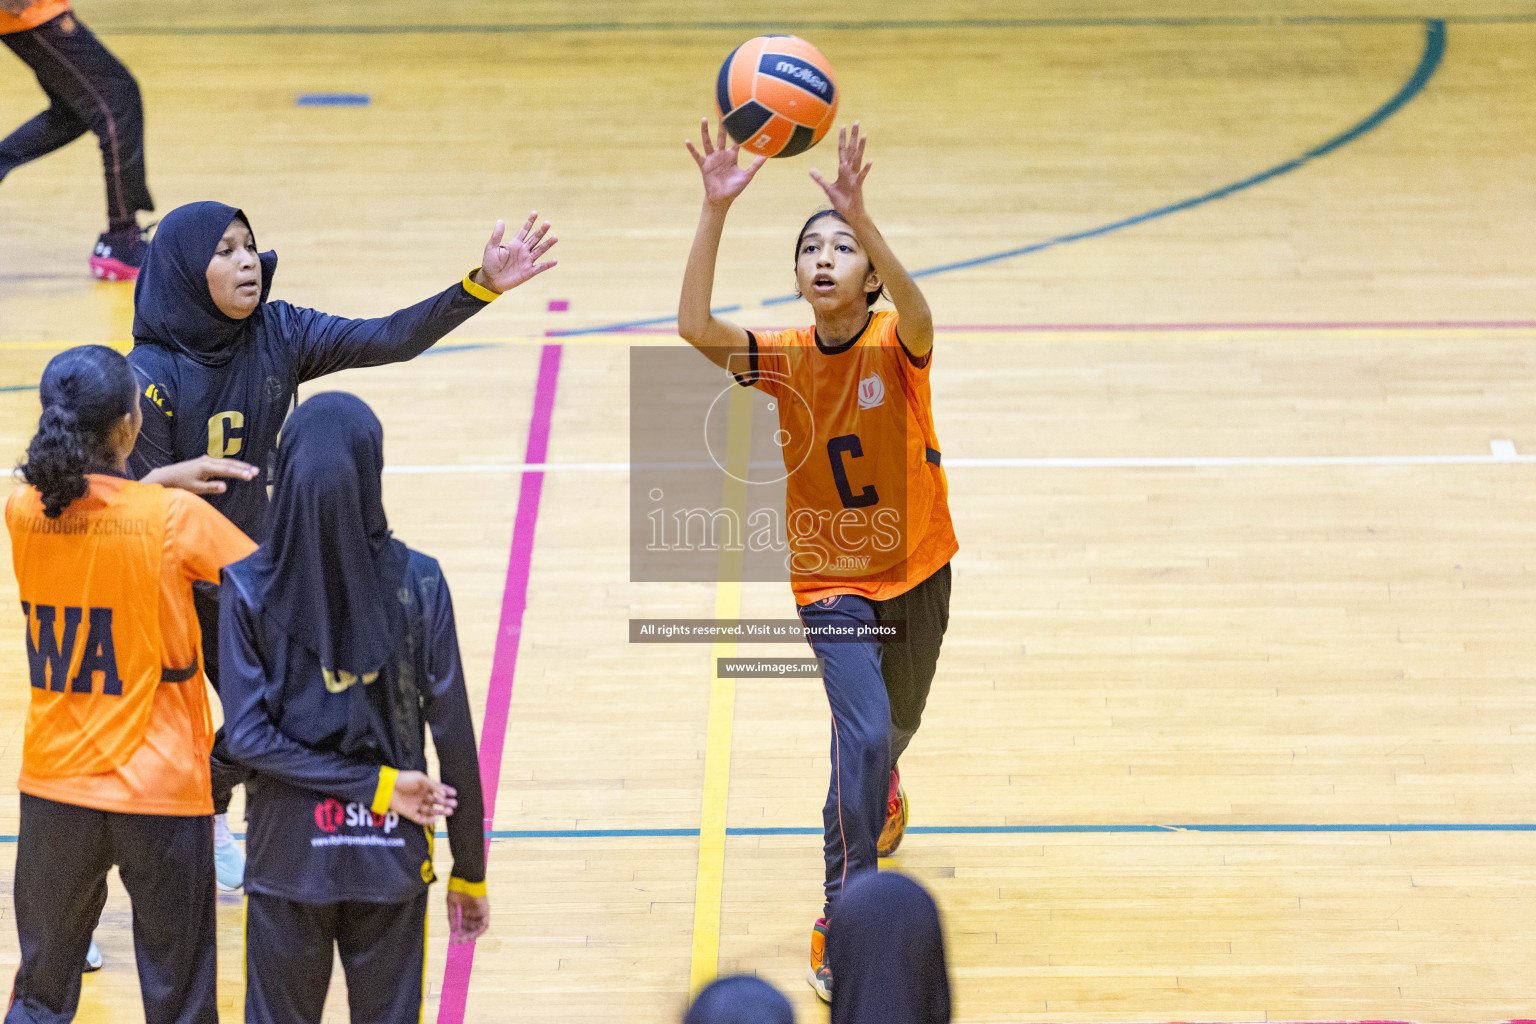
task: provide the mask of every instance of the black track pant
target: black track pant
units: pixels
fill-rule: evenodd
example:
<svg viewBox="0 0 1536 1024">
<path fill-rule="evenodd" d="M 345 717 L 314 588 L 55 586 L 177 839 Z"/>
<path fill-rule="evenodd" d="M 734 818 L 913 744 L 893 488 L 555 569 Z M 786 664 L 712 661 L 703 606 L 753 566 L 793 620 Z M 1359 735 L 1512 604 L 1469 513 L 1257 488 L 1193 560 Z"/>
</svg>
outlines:
<svg viewBox="0 0 1536 1024">
<path fill-rule="evenodd" d="M 51 153 L 90 130 L 97 136 L 102 154 L 109 219 L 121 221 L 132 218 L 136 211 L 154 209 L 146 180 L 144 149 L 144 121 L 139 86 L 127 68 L 113 56 L 79 20 L 69 11 L 30 30 L 0 35 L 0 39 L 30 67 L 50 101 L 50 107 L 25 123 L 0 142 L 0 178 L 21 165 Z"/>
<path fill-rule="evenodd" d="M 372 1024 L 419 1024 L 422 1008 L 427 890 L 405 903 L 303 903 L 261 893 L 250 893 L 247 900 L 245 1021 L 249 1024 L 319 1024 L 331 976 L 334 949 L 339 952 L 346 979 L 351 1021 Z"/>
<path fill-rule="evenodd" d="M 228 752 L 225 730 L 222 726 L 216 733 L 210 760 L 210 773 L 215 815 L 226 813 L 232 798 L 233 787 L 249 782 L 251 771 L 232 760 Z M 219 606 L 215 591 L 211 592 L 194 588 L 194 603 L 202 635 L 204 671 L 215 692 L 219 692 L 218 652 L 219 640 Z"/>
<path fill-rule="evenodd" d="M 132 902 L 133 937 L 146 1024 L 216 1024 L 216 938 L 212 820 L 207 816 L 182 817 L 126 814 L 91 809 L 21 794 L 14 903 L 21 958 L 4 1024 L 63 1024 L 74 1019 L 80 997 L 82 968 L 92 934 L 106 899 L 106 875 L 115 864 Z"/>
</svg>

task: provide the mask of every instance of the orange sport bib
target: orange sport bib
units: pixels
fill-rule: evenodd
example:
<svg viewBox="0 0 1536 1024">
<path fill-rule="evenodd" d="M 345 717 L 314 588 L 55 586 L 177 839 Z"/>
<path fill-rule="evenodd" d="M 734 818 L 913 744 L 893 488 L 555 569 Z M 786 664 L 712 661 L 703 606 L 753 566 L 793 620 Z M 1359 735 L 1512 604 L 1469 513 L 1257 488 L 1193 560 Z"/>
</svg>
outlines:
<svg viewBox="0 0 1536 1024">
<path fill-rule="evenodd" d="M 163 488 L 128 483 L 106 501 L 93 493 L 72 503 L 58 519 L 46 518 L 36 489 L 26 486 L 15 491 L 5 507 L 25 624 L 25 645 L 31 690 L 23 751 L 23 773 L 41 779 L 99 774 L 123 766 L 144 741 L 156 692 L 161 680 L 160 574 L 168 500 Z"/>
</svg>

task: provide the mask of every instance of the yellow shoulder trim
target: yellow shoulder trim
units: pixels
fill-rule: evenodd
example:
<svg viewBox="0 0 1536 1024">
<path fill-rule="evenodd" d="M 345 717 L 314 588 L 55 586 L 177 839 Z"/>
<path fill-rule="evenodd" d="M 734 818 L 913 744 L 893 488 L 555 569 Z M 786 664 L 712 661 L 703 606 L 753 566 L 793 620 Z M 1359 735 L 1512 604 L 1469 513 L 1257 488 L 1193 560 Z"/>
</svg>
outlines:
<svg viewBox="0 0 1536 1024">
<path fill-rule="evenodd" d="M 370 809 L 376 814 L 383 814 L 388 812 L 398 774 L 398 770 L 388 766 L 381 766 L 379 770 L 379 778 L 376 790 Z"/>
<path fill-rule="evenodd" d="M 450 876 L 447 885 L 448 891 L 461 893 L 473 897 L 485 897 L 487 893 L 487 885 L 486 881 L 476 882 L 469 882 L 455 876 Z"/>
<path fill-rule="evenodd" d="M 464 288 L 471 296 L 488 303 L 493 302 L 500 294 L 484 287 L 473 280 L 474 274 L 481 268 L 477 267 L 471 269 L 465 276 L 462 284 Z"/>
</svg>

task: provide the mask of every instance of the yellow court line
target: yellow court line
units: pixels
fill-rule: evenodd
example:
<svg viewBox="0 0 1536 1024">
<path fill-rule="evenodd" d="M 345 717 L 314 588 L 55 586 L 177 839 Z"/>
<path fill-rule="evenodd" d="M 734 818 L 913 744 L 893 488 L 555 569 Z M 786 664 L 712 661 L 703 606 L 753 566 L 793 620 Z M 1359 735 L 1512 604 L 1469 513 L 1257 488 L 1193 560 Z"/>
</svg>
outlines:
<svg viewBox="0 0 1536 1024">
<path fill-rule="evenodd" d="M 708 713 L 690 971 L 690 993 L 695 994 L 718 974 L 721 907 L 734 708 L 735 681 L 718 673 L 719 659 L 736 656 L 736 642 L 720 642 L 712 645 L 710 702 Z M 746 484 L 752 412 L 752 390 L 732 387 L 728 423 L 727 474 L 723 491 L 724 507 L 737 510 L 741 521 L 745 520 Z M 743 550 L 723 545 L 720 555 L 715 614 L 717 619 L 738 619 L 740 612 Z"/>
</svg>

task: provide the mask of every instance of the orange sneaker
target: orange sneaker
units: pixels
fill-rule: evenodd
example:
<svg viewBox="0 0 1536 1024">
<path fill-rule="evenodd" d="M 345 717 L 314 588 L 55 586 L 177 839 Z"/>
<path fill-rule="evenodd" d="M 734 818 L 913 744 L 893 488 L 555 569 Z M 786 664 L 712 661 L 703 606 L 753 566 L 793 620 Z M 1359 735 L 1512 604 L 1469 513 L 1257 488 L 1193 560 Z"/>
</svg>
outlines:
<svg viewBox="0 0 1536 1024">
<path fill-rule="evenodd" d="M 899 770 L 893 766 L 891 777 L 885 821 L 877 843 L 877 852 L 879 857 L 889 857 L 897 850 L 903 839 L 907 824 L 909 811 L 907 798 L 900 782 Z"/>
<path fill-rule="evenodd" d="M 831 998 L 832 975 L 825 957 L 827 930 L 827 922 L 825 918 L 818 918 L 813 927 L 810 960 L 807 972 L 807 980 L 820 999 L 830 1004 Z"/>
</svg>

